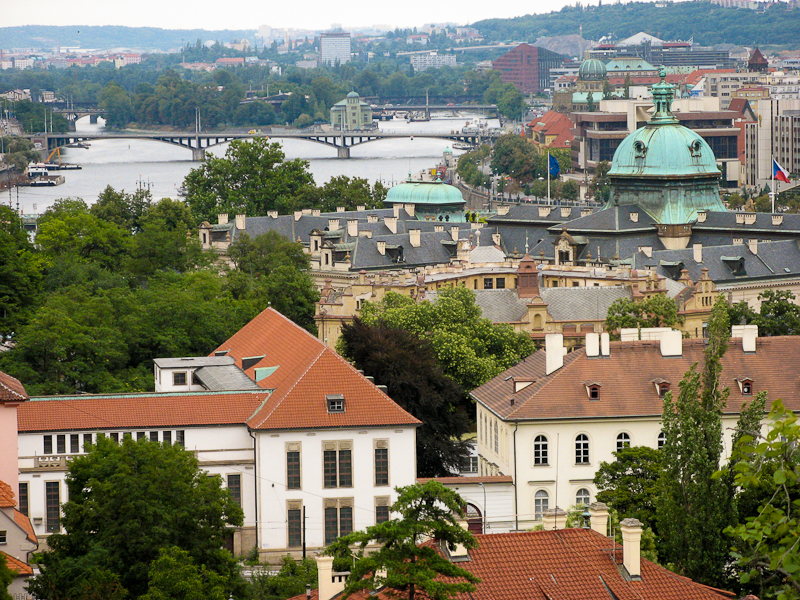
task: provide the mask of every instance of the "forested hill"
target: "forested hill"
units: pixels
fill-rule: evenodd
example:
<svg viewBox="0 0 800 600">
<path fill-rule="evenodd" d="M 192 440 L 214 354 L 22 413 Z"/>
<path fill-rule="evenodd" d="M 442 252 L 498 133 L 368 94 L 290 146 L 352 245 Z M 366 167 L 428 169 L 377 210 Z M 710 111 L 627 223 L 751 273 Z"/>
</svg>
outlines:
<svg viewBox="0 0 800 600">
<path fill-rule="evenodd" d="M 234 39 L 247 38 L 251 40 L 256 30 L 216 30 L 212 31 L 196 29 L 187 30 L 167 29 L 147 27 L 103 26 L 54 26 L 30 25 L 0 28 L 0 45 L 3 49 L 20 48 L 52 48 L 58 46 L 77 46 L 83 48 L 99 48 L 104 49 L 120 47 L 167 51 L 179 49 L 187 43 L 195 44 L 196 40 L 228 42 Z"/>
<path fill-rule="evenodd" d="M 693 40 L 702 45 L 725 44 L 800 47 L 800 10 L 788 10 L 785 3 L 779 2 L 762 13 L 750 10 L 725 8 L 703 1 L 688 1 L 667 4 L 648 2 L 617 3 L 583 7 L 568 6 L 556 12 L 505 19 L 488 19 L 472 24 L 489 40 L 513 40 L 533 42 L 540 37 L 576 34 L 582 24 L 584 38 L 596 40 L 611 34 L 620 40 L 642 31 L 665 40 Z"/>
</svg>

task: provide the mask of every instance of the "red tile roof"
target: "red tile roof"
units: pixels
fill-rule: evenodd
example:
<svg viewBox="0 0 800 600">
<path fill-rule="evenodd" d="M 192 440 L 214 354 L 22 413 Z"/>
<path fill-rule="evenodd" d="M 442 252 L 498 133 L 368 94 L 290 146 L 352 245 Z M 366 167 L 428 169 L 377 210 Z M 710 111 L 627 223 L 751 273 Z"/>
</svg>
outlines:
<svg viewBox="0 0 800 600">
<path fill-rule="evenodd" d="M 26 533 L 29 540 L 34 543 L 38 544 L 38 540 L 29 518 L 18 510 L 14 509 L 14 519 L 18 526 L 23 529 Z"/>
<path fill-rule="evenodd" d="M 276 369 L 258 382 L 260 386 L 274 390 L 268 401 L 247 423 L 253 429 L 283 429 L 407 425 L 417 425 L 421 422 L 405 411 L 351 365 L 315 337 L 273 309 L 267 308 L 217 349 L 234 358 L 238 367 L 242 367 L 242 360 L 249 357 L 263 357 L 244 370 L 247 375 L 256 381 L 260 369 Z M 341 413 L 328 413 L 326 395 L 342 394 L 345 399 L 345 411 Z"/>
<path fill-rule="evenodd" d="M 109 429 L 114 428 L 160 427 L 244 424 L 270 394 L 266 391 L 164 393 L 104 395 L 83 395 L 79 396 L 36 398 L 21 405 L 18 410 L 18 426 L 20 432 Z"/>
<path fill-rule="evenodd" d="M 10 485 L 1 480 L 0 481 L 0 508 L 13 508 L 16 506 L 15 495 Z"/>
<path fill-rule="evenodd" d="M 611 342 L 609 358 L 588 358 L 583 347 L 564 356 L 564 366 L 549 375 L 545 375 L 545 351 L 540 350 L 472 392 L 474 398 L 502 418 L 508 420 L 569 419 L 645 416 L 661 416 L 663 402 L 656 391 L 652 380 L 659 378 L 669 381 L 675 391 L 684 375 L 695 362 L 702 364 L 704 344 L 702 339 L 683 340 L 683 353 L 681 357 L 662 358 L 658 341 Z M 755 354 L 743 353 L 741 339 L 731 339 L 729 348 L 722 360 L 721 383 L 731 389 L 725 413 L 738 414 L 742 404 L 753 398 L 741 393 L 735 378 L 748 376 L 754 379 L 754 392 L 768 390 L 770 401 L 781 397 L 788 409 L 800 410 L 800 381 L 796 374 L 800 372 L 800 336 L 758 338 Z M 586 391 L 585 381 L 595 381 L 601 384 L 600 400 L 590 400 Z M 515 394 L 513 377 L 531 377 L 538 381 Z"/>
<path fill-rule="evenodd" d="M 699 82 L 701 78 L 707 74 L 722 73 L 732 73 L 736 70 L 731 68 L 729 69 L 698 69 L 689 74 L 686 78 L 686 83 L 688 84 L 695 85 Z"/>
<path fill-rule="evenodd" d="M 16 402 L 28 400 L 28 396 L 23 385 L 16 379 L 7 374 L 0 371 L 0 402 Z"/>
<path fill-rule="evenodd" d="M 10 570 L 14 572 L 19 576 L 33 576 L 33 569 L 27 564 L 0 550 L 0 555 L 5 556 L 6 563 Z"/>
</svg>

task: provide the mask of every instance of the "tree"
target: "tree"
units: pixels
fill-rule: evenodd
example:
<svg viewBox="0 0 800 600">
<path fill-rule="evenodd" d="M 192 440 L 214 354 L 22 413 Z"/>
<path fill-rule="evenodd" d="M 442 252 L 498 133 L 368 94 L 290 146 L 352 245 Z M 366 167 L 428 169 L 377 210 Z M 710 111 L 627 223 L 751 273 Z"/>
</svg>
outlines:
<svg viewBox="0 0 800 600">
<path fill-rule="evenodd" d="M 349 211 L 356 210 L 358 206 L 363 206 L 367 209 L 383 208 L 383 198 L 386 194 L 381 192 L 378 182 L 371 190 L 368 180 L 357 177 L 351 178 L 347 176 L 334 176 L 319 190 L 320 199 L 316 206 L 324 212 L 335 212 L 339 206 Z"/>
<path fill-rule="evenodd" d="M 665 294 L 656 294 L 639 301 L 626 298 L 619 299 L 612 303 L 607 314 L 605 325 L 607 331 L 618 336 L 618 332 L 623 328 L 634 328 L 673 327 L 678 324 L 682 324 L 684 320 L 678 313 L 677 303 Z"/>
<path fill-rule="evenodd" d="M 736 461 L 735 484 L 747 492 L 753 490 L 763 499 L 756 513 L 724 531 L 735 540 L 731 555 L 735 559 L 742 584 L 749 585 L 757 584 L 762 597 L 776 597 L 780 600 L 795 600 L 800 598 L 800 545 L 797 540 L 800 529 L 800 426 L 795 415 L 778 400 L 773 405 L 769 415 L 769 428 L 766 435 L 762 435 L 759 427 L 746 431 L 734 448 L 733 457 Z"/>
<path fill-rule="evenodd" d="M 15 572 L 10 569 L 4 556 L 0 556 L 0 600 L 14 600 L 8 591 L 8 589 L 15 577 Z"/>
<path fill-rule="evenodd" d="M 708 327 L 709 336 L 701 372 L 693 365 L 680 383 L 680 390 L 677 399 L 669 392 L 665 395 L 662 422 L 666 440 L 663 449 L 663 470 L 659 481 L 656 502 L 656 520 L 662 543 L 660 555 L 680 573 L 706 585 L 721 586 L 725 583 L 724 569 L 728 558 L 728 546 L 720 532 L 735 521 L 733 490 L 722 479 L 712 477 L 719 468 L 723 448 L 721 415 L 730 391 L 720 387 L 721 360 L 727 348 L 730 334 L 726 300 L 721 294 L 714 305 Z"/>
<path fill-rule="evenodd" d="M 150 564 L 148 590 L 140 599 L 145 600 L 226 600 L 225 591 L 225 578 L 217 573 L 208 569 L 203 565 L 196 565 L 189 553 L 177 547 L 160 548 L 159 556 Z"/>
<path fill-rule="evenodd" d="M 106 126 L 113 129 L 120 129 L 125 127 L 135 118 L 130 96 L 127 91 L 115 82 L 110 82 L 101 91 L 99 97 L 99 106 L 106 111 Z"/>
<path fill-rule="evenodd" d="M 13 210 L 3 206 L 0 210 L 0 337 L 10 334 L 18 329 L 24 322 L 27 314 L 37 303 L 41 285 L 44 262 L 41 256 L 37 255 L 19 218 Z"/>
<path fill-rule="evenodd" d="M 760 313 L 752 320 L 759 328 L 760 335 L 768 336 L 785 335 L 800 335 L 800 306 L 795 302 L 796 298 L 790 290 L 776 290 L 766 289 L 758 297 L 761 302 Z"/>
<path fill-rule="evenodd" d="M 606 202 L 609 200 L 611 187 L 608 173 L 611 167 L 610 161 L 602 161 L 596 166 L 595 173 L 590 185 L 590 195 L 598 202 Z"/>
<path fill-rule="evenodd" d="M 143 217 L 151 206 L 152 197 L 148 189 L 140 189 L 130 195 L 123 190 L 118 192 L 108 185 L 102 193 L 98 196 L 98 200 L 89 209 L 89 213 L 104 221 L 112 223 L 124 230 L 133 233 L 141 231 Z"/>
<path fill-rule="evenodd" d="M 249 587 L 249 599 L 254 600 L 283 600 L 305 593 L 307 584 L 313 589 L 318 588 L 318 577 L 316 561 L 310 557 L 297 562 L 289 554 L 282 558 L 282 566 L 278 573 L 274 575 L 263 571 L 254 572 Z"/>
<path fill-rule="evenodd" d="M 521 119 L 524 115 L 528 107 L 523 95 L 516 87 L 512 87 L 500 96 L 497 101 L 497 107 L 499 112 L 510 119 Z"/>
<path fill-rule="evenodd" d="M 352 324 L 343 326 L 341 334 L 341 352 L 368 376 L 372 376 L 378 384 L 386 385 L 388 395 L 403 408 L 422 421 L 423 425 L 417 430 L 417 476 L 422 477 L 448 476 L 458 472 L 462 461 L 468 454 L 468 448 L 461 438 L 469 429 L 468 404 L 463 388 L 443 373 L 430 342 L 406 330 L 390 326 L 380 321 L 370 326 L 357 317 Z"/>
<path fill-rule="evenodd" d="M 42 556 L 42 573 L 30 584 L 30 590 L 39 599 L 58 600 L 82 597 L 78 586 L 89 577 L 104 582 L 105 587 L 121 586 L 122 593 L 136 599 L 146 594 L 151 582 L 161 591 L 145 597 L 164 598 L 161 573 L 170 565 L 190 571 L 193 564 L 214 575 L 212 588 L 224 587 L 224 598 L 240 584 L 235 558 L 223 547 L 228 525 L 242 525 L 242 511 L 216 476 L 212 477 L 201 471 L 196 458 L 181 447 L 164 445 L 144 439 L 135 440 L 126 435 L 121 444 L 99 435 L 96 444 L 88 447 L 88 453 L 74 458 L 67 473 L 68 500 L 63 506 L 62 525 L 67 533 L 51 535 L 47 540 L 51 550 Z M 86 567 L 86 573 L 76 572 L 76 567 Z"/>
<path fill-rule="evenodd" d="M 474 537 L 456 521 L 456 517 L 464 517 L 464 500 L 455 492 L 445 487 L 440 483 L 432 480 L 425 483 L 398 488 L 398 500 L 389 508 L 392 512 L 399 513 L 400 517 L 342 537 L 326 549 L 327 554 L 335 556 L 348 556 L 355 545 L 354 562 L 343 593 L 343 599 L 356 591 L 376 589 L 383 586 L 393 591 L 396 596 L 413 600 L 418 596 L 435 600 L 445 600 L 474 591 L 479 578 L 442 555 L 436 546 L 436 542 L 449 548 L 460 545 L 468 549 L 475 548 L 477 543 Z M 380 549 L 372 552 L 372 545 L 381 543 Z"/>
<path fill-rule="evenodd" d="M 492 152 L 491 167 L 492 173 L 499 175 L 508 175 L 522 182 L 528 182 L 539 176 L 544 174 L 543 159 L 538 154 L 534 145 L 517 135 L 513 134 L 507 134 L 497 138 Z"/>
<path fill-rule="evenodd" d="M 613 453 L 616 460 L 610 463 L 601 462 L 595 475 L 594 482 L 598 489 L 597 500 L 606 503 L 622 515 L 635 518 L 653 529 L 656 523 L 655 499 L 657 492 L 658 481 L 661 475 L 662 465 L 662 453 L 658 450 L 643 446 L 626 447 Z"/>
</svg>

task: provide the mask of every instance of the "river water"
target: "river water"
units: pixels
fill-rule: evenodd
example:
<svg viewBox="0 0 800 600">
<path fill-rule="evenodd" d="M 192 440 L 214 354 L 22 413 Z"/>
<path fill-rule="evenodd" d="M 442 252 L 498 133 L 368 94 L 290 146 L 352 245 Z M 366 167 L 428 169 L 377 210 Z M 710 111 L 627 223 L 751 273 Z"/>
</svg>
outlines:
<svg viewBox="0 0 800 600">
<path fill-rule="evenodd" d="M 140 187 L 149 187 L 154 199 L 175 198 L 185 176 L 200 164 L 192 161 L 190 150 L 153 140 L 93 140 L 89 149 L 70 148 L 62 151 L 63 162 L 81 164 L 82 170 L 58 172 L 66 177 L 63 185 L 52 187 L 23 187 L 4 193 L 0 200 L 27 215 L 42 213 L 57 199 L 70 197 L 83 199 L 91 205 L 106 186 L 130 192 Z M 476 115 L 464 114 L 458 117 L 434 118 L 429 122 L 408 123 L 401 119 L 378 123 L 381 131 L 409 133 L 409 138 L 381 140 L 353 147 L 350 159 L 338 159 L 334 148 L 302 140 L 274 140 L 282 144 L 287 159 L 301 158 L 309 161 L 309 169 L 319 186 L 335 176 L 363 177 L 373 183 L 379 180 L 390 186 L 406 179 L 407 175 L 435 165 L 451 142 L 445 140 L 410 138 L 415 133 L 449 132 L 460 129 L 469 121 L 474 123 Z M 76 123 L 76 131 L 93 133 L 104 130 L 102 122 L 93 126 L 87 116 Z M 222 144 L 207 151 L 219 156 L 223 155 L 228 145 Z M 488 120 L 489 127 L 499 127 L 497 120 Z"/>
</svg>

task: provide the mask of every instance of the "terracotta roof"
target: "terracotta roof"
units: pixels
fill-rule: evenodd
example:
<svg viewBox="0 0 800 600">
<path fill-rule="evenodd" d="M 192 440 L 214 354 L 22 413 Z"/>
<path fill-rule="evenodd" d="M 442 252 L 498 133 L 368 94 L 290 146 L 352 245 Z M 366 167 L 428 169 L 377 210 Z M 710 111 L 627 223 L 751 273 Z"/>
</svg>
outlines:
<svg viewBox="0 0 800 600">
<path fill-rule="evenodd" d="M 474 592 L 457 595 L 460 600 L 550 600 L 554 599 L 575 600 L 608 600 L 614 598 L 621 600 L 719 600 L 735 598 L 735 594 L 701 585 L 674 573 L 645 559 L 641 559 L 641 581 L 629 581 L 622 574 L 622 547 L 606 537 L 590 529 L 574 528 L 560 530 L 476 535 L 478 547 L 469 551 L 470 560 L 456 563 L 481 579 Z M 385 589 L 375 594 L 363 590 L 351 596 L 360 600 L 376 599 L 387 600 L 391 597 Z M 318 590 L 313 590 L 311 600 L 319 600 Z M 304 593 L 289 600 L 304 600 Z"/>
<path fill-rule="evenodd" d="M 682 340 L 683 354 L 679 357 L 662 358 L 658 341 L 611 342 L 609 358 L 588 358 L 583 347 L 564 356 L 564 366 L 549 375 L 545 375 L 545 351 L 540 350 L 472 392 L 472 396 L 503 419 L 517 420 L 604 418 L 662 415 L 662 401 L 651 382 L 659 377 L 672 382 L 674 390 L 694 362 L 702 365 L 704 345 L 703 339 Z M 747 376 L 754 378 L 754 392 L 768 390 L 770 400 L 782 398 L 788 409 L 800 410 L 800 380 L 796 375 L 800 370 L 800 337 L 758 337 L 755 354 L 743 353 L 741 339 L 732 339 L 723 361 L 722 384 L 731 388 L 726 413 L 737 414 L 742 404 L 753 399 L 741 393 L 735 378 Z M 589 400 L 583 381 L 598 381 L 603 386 L 599 400 Z M 512 377 L 532 377 L 538 379 L 535 383 L 514 394 Z"/>
<path fill-rule="evenodd" d="M 28 396 L 23 385 L 16 379 L 7 374 L 0 371 L 0 402 L 7 402 L 24 401 L 28 399 Z"/>
<path fill-rule="evenodd" d="M 10 485 L 0 479 L 0 508 L 13 508 L 16 506 L 15 495 Z"/>
<path fill-rule="evenodd" d="M 14 519 L 18 526 L 23 529 L 26 533 L 28 539 L 34 543 L 38 544 L 38 540 L 29 518 L 18 510 L 14 509 Z"/>
<path fill-rule="evenodd" d="M 109 429 L 116 428 L 159 427 L 244 424 L 269 395 L 269 391 L 208 392 L 96 395 L 33 398 L 18 408 L 18 424 L 20 432 Z"/>
<path fill-rule="evenodd" d="M 502 476 L 458 476 L 448 477 L 426 478 L 418 478 L 417 483 L 423 484 L 432 479 L 444 485 L 463 484 L 477 484 L 482 483 L 486 484 L 499 483 L 513 483 L 513 477 L 501 475 Z"/>
<path fill-rule="evenodd" d="M 0 554 L 1 554 L 5 557 L 6 563 L 10 570 L 14 572 L 19 576 L 33 576 L 33 569 L 27 564 L 0 550 Z"/>
<path fill-rule="evenodd" d="M 734 73 L 736 69 L 730 68 L 728 69 L 698 69 L 689 74 L 686 78 L 687 84 L 695 85 L 699 82 L 701 78 L 707 74 L 722 73 Z"/>
<path fill-rule="evenodd" d="M 408 425 L 417 425 L 422 423 L 405 411 L 351 365 L 318 339 L 273 309 L 267 308 L 216 350 L 234 358 L 238 366 L 243 367 L 243 359 L 247 359 L 244 372 L 261 386 L 274 390 L 268 401 L 247 423 L 253 429 L 281 429 Z M 326 395 L 343 395 L 345 400 L 345 412 L 328 413 Z"/>
</svg>

